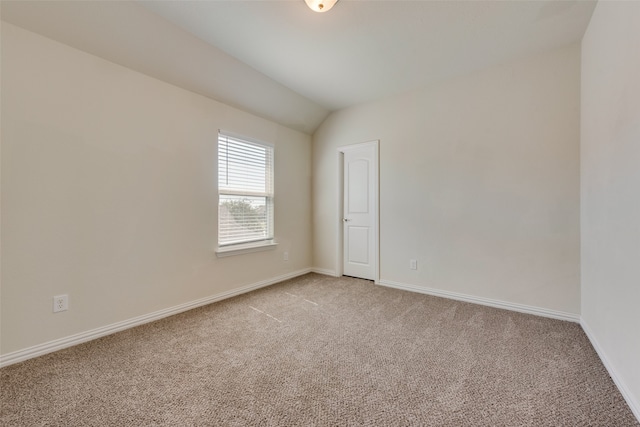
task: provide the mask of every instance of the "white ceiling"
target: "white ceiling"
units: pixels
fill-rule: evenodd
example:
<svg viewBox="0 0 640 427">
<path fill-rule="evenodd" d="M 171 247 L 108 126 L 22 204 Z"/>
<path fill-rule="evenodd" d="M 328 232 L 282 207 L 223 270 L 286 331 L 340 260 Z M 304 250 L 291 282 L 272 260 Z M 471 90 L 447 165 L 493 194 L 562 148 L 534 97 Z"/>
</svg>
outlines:
<svg viewBox="0 0 640 427">
<path fill-rule="evenodd" d="M 2 2 L 2 19 L 112 61 L 310 134 L 331 111 L 423 87 L 509 59 L 581 41 L 596 3 L 587 0 L 517 1 L 409 1 L 341 0 L 327 13 L 315 13 L 308 9 L 303 0 L 271 1 L 267 0 L 153 1 L 135 2 L 7 2 Z"/>
<path fill-rule="evenodd" d="M 584 1 L 340 1 L 327 13 L 315 13 L 308 9 L 303 0 L 289 1 L 146 1 L 141 3 L 151 10 L 293 90 L 331 110 L 335 110 L 424 86 L 445 78 L 475 70 L 514 56 L 557 47 L 581 40 L 596 3 Z"/>
</svg>

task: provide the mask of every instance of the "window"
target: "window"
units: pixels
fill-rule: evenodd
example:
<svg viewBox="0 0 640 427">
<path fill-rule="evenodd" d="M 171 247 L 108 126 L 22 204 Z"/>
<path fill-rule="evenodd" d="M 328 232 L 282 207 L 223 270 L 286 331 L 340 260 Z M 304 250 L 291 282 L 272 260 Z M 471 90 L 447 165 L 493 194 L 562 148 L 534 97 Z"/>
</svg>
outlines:
<svg viewBox="0 0 640 427">
<path fill-rule="evenodd" d="M 273 163 L 274 151 L 273 146 L 226 133 L 220 132 L 218 138 L 218 249 L 219 253 L 239 248 L 267 246 L 273 242 Z"/>
</svg>

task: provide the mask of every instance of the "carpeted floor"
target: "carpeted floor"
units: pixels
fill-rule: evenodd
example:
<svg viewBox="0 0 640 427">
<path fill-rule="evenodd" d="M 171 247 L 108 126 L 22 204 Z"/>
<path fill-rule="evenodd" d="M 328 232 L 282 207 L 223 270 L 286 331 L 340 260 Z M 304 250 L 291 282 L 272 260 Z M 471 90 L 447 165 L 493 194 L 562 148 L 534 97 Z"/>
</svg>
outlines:
<svg viewBox="0 0 640 427">
<path fill-rule="evenodd" d="M 368 281 L 311 274 L 289 281 L 2 369 L 0 425 L 21 426 L 339 426 L 639 426 L 579 325 L 376 286 Z"/>
</svg>

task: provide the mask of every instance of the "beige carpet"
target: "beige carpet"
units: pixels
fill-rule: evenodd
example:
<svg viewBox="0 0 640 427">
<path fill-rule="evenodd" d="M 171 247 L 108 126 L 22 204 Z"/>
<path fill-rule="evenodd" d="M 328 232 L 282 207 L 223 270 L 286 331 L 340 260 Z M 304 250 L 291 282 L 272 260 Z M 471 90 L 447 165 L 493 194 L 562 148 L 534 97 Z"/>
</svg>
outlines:
<svg viewBox="0 0 640 427">
<path fill-rule="evenodd" d="M 578 324 L 574 324 L 380 287 L 362 280 L 312 274 L 0 370 L 1 376 L 1 426 L 152 426 L 339 426 L 639 426 Z"/>
</svg>

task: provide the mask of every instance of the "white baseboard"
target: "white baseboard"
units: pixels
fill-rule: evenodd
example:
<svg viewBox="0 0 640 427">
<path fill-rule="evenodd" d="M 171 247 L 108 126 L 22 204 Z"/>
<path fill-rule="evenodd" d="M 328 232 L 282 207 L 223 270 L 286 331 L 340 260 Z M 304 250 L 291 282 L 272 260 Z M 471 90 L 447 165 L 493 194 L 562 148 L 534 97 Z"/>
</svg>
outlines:
<svg viewBox="0 0 640 427">
<path fill-rule="evenodd" d="M 210 296 L 140 316 L 105 326 L 58 339 L 9 353 L 0 356 L 0 367 L 6 366 L 76 345 L 108 335 L 154 321 L 202 306 L 242 294 L 311 272 L 313 269 L 304 269 L 283 275 Z"/>
<path fill-rule="evenodd" d="M 337 273 L 333 270 L 324 269 L 318 268 L 312 268 L 311 271 L 312 272 L 324 275 L 332 276 L 333 277 L 337 277 Z"/>
<path fill-rule="evenodd" d="M 624 382 L 619 375 L 602 348 L 599 344 L 594 334 L 584 319 L 580 319 L 580 324 L 585 333 L 590 341 L 615 384 L 636 418 L 640 423 L 640 402 L 634 400 L 633 396 Z"/>
<path fill-rule="evenodd" d="M 552 310 L 538 307 L 479 297 L 470 295 L 407 284 L 386 280 L 380 280 L 377 284 L 388 287 L 441 297 L 466 302 L 519 312 L 578 323 L 580 320 L 580 315 L 576 314 Z"/>
</svg>

